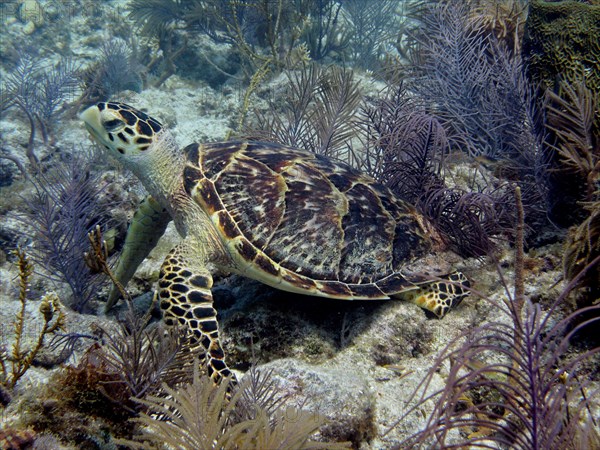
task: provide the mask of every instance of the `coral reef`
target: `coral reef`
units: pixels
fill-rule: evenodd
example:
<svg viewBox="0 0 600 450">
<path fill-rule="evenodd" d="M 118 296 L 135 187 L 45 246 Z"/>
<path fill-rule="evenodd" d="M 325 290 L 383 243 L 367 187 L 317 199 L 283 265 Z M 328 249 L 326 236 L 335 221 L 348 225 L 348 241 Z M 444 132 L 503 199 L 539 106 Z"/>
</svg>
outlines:
<svg viewBox="0 0 600 450">
<path fill-rule="evenodd" d="M 530 2 L 523 42 L 523 51 L 527 64 L 527 71 L 532 81 L 550 89 L 555 87 L 557 80 L 564 80 L 568 82 L 584 81 L 588 88 L 597 93 L 600 88 L 600 45 L 598 37 L 600 33 L 600 5 L 595 2 L 552 2 L 536 0 Z"/>
<path fill-rule="evenodd" d="M 358 134 L 357 114 L 362 97 L 359 84 L 355 79 L 352 71 L 333 67 L 326 69 L 312 63 L 304 70 L 290 74 L 283 105 L 271 105 L 270 114 L 259 116 L 256 130 L 246 130 L 244 135 L 252 139 L 278 142 L 295 147 L 307 149 L 316 153 L 343 160 L 355 166 L 361 166 L 364 158 L 347 151 L 351 140 Z"/>
<path fill-rule="evenodd" d="M 341 19 L 340 14 L 343 4 L 332 0 L 315 0 L 317 1 L 308 2 L 310 10 L 310 19 L 308 25 L 303 31 L 301 37 L 306 44 L 312 59 L 316 61 L 323 60 L 329 55 L 335 52 L 341 54 L 345 51 L 349 44 L 351 31 L 343 29 L 339 24 Z"/>
<path fill-rule="evenodd" d="M 133 39 L 129 42 L 118 39 L 111 39 L 103 44 L 101 48 L 101 55 L 97 62 L 88 67 L 82 72 L 81 77 L 84 91 L 82 95 L 84 104 L 90 104 L 102 101 L 106 101 L 116 94 L 124 90 L 141 91 L 143 83 L 141 74 L 146 69 L 139 60 L 137 45 Z"/>
<path fill-rule="evenodd" d="M 467 256 L 490 254 L 494 248 L 493 237 L 505 232 L 512 222 L 510 210 L 510 199 L 506 199 L 505 189 L 497 186 L 485 186 L 478 192 L 470 192 L 463 189 L 447 187 L 444 179 L 445 159 L 450 150 L 450 143 L 441 121 L 429 113 L 409 96 L 405 87 L 401 84 L 392 90 L 388 97 L 367 108 L 365 112 L 368 135 L 368 153 L 376 156 L 367 160 L 374 165 L 369 169 L 377 178 L 389 187 L 401 198 L 416 206 L 433 221 L 453 250 L 460 254 Z"/>
<path fill-rule="evenodd" d="M 39 311 L 43 319 L 43 324 L 37 332 L 37 337 L 32 348 L 26 349 L 22 348 L 23 337 L 26 333 L 26 307 L 28 300 L 27 296 L 29 288 L 30 279 L 33 272 L 33 267 L 28 257 L 22 250 L 18 249 L 17 254 L 19 273 L 19 300 L 21 307 L 14 320 L 14 334 L 10 352 L 5 348 L 0 348 L 0 386 L 9 390 L 13 388 L 26 371 L 30 369 L 36 357 L 44 345 L 46 336 L 56 332 L 64 326 L 64 316 L 60 302 L 56 294 L 50 293 L 43 297 L 39 307 Z"/>
<path fill-rule="evenodd" d="M 111 436 L 127 438 L 134 434 L 135 424 L 127 421 L 146 408 L 138 400 L 153 394 L 158 396 L 162 385 L 174 386 L 191 378 L 190 372 L 194 354 L 182 350 L 183 344 L 176 331 L 167 332 L 161 327 L 149 326 L 150 312 L 142 316 L 136 316 L 130 304 L 124 316 L 116 325 L 104 328 L 100 327 L 95 331 L 94 343 L 87 348 L 77 365 L 67 365 L 54 374 L 39 399 L 26 399 L 20 407 L 24 408 L 22 423 L 38 432 L 56 433 L 63 440 L 73 445 L 83 445 L 95 440 L 113 441 Z M 88 416 L 95 417 L 94 421 L 89 421 Z"/>
<path fill-rule="evenodd" d="M 554 201 L 550 212 L 560 224 L 570 224 L 581 220 L 587 215 L 577 203 L 581 201 L 591 201 L 600 181 L 600 124 L 597 106 L 600 102 L 600 95 L 587 87 L 583 81 L 569 83 L 561 82 L 557 93 L 546 91 L 545 108 L 547 118 L 546 126 L 551 134 L 547 139 L 547 145 L 551 152 L 550 161 L 553 170 L 549 177 L 551 193 Z"/>
<path fill-rule="evenodd" d="M 45 172 L 38 175 L 33 179 L 34 193 L 27 201 L 28 211 L 17 216 L 23 227 L 21 231 L 33 244 L 32 257 L 37 264 L 45 268 L 49 278 L 69 284 L 73 297 L 70 305 L 74 310 L 83 311 L 90 300 L 104 281 L 88 270 L 83 256 L 88 246 L 87 233 L 97 225 L 109 226 L 109 216 L 102 214 L 102 195 L 103 187 L 98 173 L 91 169 L 95 164 L 94 155 L 82 152 L 73 154 L 67 161 L 58 162 L 54 167 L 45 167 Z"/>
<path fill-rule="evenodd" d="M 593 404 L 588 398 L 589 384 L 584 363 L 600 351 L 597 346 L 574 357 L 567 357 L 570 341 L 583 329 L 593 327 L 600 318 L 598 306 L 582 309 L 555 322 L 553 317 L 575 285 L 574 280 L 564 288 L 545 312 L 529 298 L 525 297 L 523 254 L 523 214 L 518 191 L 517 204 L 519 220 L 516 244 L 514 290 L 512 294 L 505 281 L 506 294 L 500 303 L 486 299 L 496 309 L 508 318 L 508 322 L 493 320 L 472 330 L 465 331 L 460 338 L 450 343 L 437 357 L 433 366 L 414 395 L 419 396 L 415 407 L 411 408 L 408 414 L 412 413 L 426 402 L 434 401 L 434 409 L 423 430 L 413 433 L 401 446 L 439 445 L 445 448 L 448 444 L 464 446 L 478 446 L 493 442 L 510 448 L 527 449 L 559 448 L 572 449 L 597 447 L 600 441 L 593 410 Z M 444 389 L 432 393 L 427 389 L 435 373 L 448 363 L 449 369 Z M 583 317 L 579 324 L 572 326 L 575 319 L 591 312 L 592 318 Z M 467 435 L 459 439 L 451 433 L 459 430 Z M 488 355 L 493 362 L 483 362 L 484 355 Z"/>
<path fill-rule="evenodd" d="M 423 17 L 423 34 L 420 38 L 421 46 L 414 56 L 416 73 L 408 75 L 407 88 L 415 90 L 418 96 L 445 125 L 451 147 L 476 156 L 484 156 L 495 159 L 516 160 L 523 159 L 522 165 L 535 163 L 536 128 L 530 116 L 531 101 L 528 81 L 522 74 L 520 58 L 486 32 L 483 17 L 470 15 L 468 7 L 452 2 L 446 7 L 431 8 Z M 478 111 L 469 115 L 468 111 Z"/>
<path fill-rule="evenodd" d="M 150 396 L 140 402 L 148 408 L 148 413 L 143 413 L 137 421 L 143 425 L 142 432 L 135 442 L 122 440 L 117 442 L 136 448 L 163 448 L 164 444 L 181 449 L 215 448 L 232 449 L 241 448 L 308 449 L 328 448 L 335 449 L 349 448 L 348 445 L 318 442 L 311 439 L 311 435 L 322 425 L 323 420 L 318 414 L 291 407 L 284 408 L 272 402 L 273 387 L 269 385 L 259 393 L 255 388 L 263 386 L 270 373 L 257 376 L 262 378 L 244 382 L 230 394 L 230 388 L 228 380 L 223 381 L 219 387 L 215 386 L 210 378 L 200 376 L 197 369 L 191 383 L 175 390 L 164 386 L 167 397 Z M 165 417 L 164 421 L 156 420 L 153 415 Z"/>
<path fill-rule="evenodd" d="M 586 208 L 589 212 L 589 216 L 580 224 L 571 228 L 566 239 L 563 260 L 563 271 L 565 278 L 570 281 L 577 279 L 576 289 L 583 291 L 577 300 L 577 307 L 583 307 L 597 303 L 600 298 L 600 262 L 600 199 L 586 204 Z"/>
<path fill-rule="evenodd" d="M 348 0 L 341 3 L 341 4 L 351 26 L 351 31 L 348 32 L 348 45 L 346 52 L 352 60 L 356 61 L 356 65 L 365 69 L 374 70 L 379 70 L 388 54 L 390 41 L 397 38 L 398 30 L 401 26 L 402 14 L 398 14 L 399 3 L 395 0 L 383 0 L 375 3 L 368 0 Z"/>
<path fill-rule="evenodd" d="M 549 115 L 550 127 L 547 141 L 554 147 L 565 144 L 564 135 L 557 134 L 552 124 L 562 115 L 563 119 L 561 127 L 565 125 L 564 119 L 568 115 L 581 139 L 587 138 L 587 145 L 594 145 L 583 151 L 597 153 L 600 130 L 600 115 L 594 108 L 587 110 L 590 103 L 597 99 L 600 91 L 600 39 L 600 5 L 596 2 L 588 3 L 571 1 L 567 2 L 532 1 L 529 6 L 525 35 L 523 39 L 523 57 L 526 64 L 525 69 L 534 86 L 539 85 L 556 104 L 550 106 Z M 562 226 L 568 226 L 580 221 L 585 214 L 581 208 L 571 208 L 574 203 L 582 200 L 582 195 L 588 202 L 594 189 L 587 180 L 587 187 L 580 182 L 577 176 L 563 176 L 551 176 L 551 194 L 554 203 L 550 209 L 551 218 Z M 559 151 L 549 156 L 549 164 L 556 168 L 561 168 L 564 152 Z M 568 147 L 577 142 L 569 142 Z"/>
<path fill-rule="evenodd" d="M 518 0 L 468 0 L 473 16 L 482 20 L 482 26 L 487 29 L 487 32 L 494 35 L 498 40 L 502 42 L 515 54 L 519 53 L 522 45 L 525 23 L 527 16 L 528 1 Z"/>
<path fill-rule="evenodd" d="M 67 100 L 73 100 L 76 96 L 78 81 L 78 68 L 73 59 L 67 58 L 62 59 L 55 67 L 42 67 L 44 63 L 30 55 L 24 54 L 12 72 L 8 74 L 0 90 L 2 94 L 0 100 L 0 113 L 3 113 L 12 106 L 17 106 L 26 114 L 30 127 L 30 134 L 26 150 L 26 154 L 34 171 L 38 169 L 39 160 L 34 151 L 34 142 L 37 122 L 45 144 L 51 144 L 51 129 L 60 111 L 59 107 Z M 19 167 L 24 174 L 23 168 Z"/>
<path fill-rule="evenodd" d="M 1 2 L 0 183 L 0 334 L 0 446 L 47 448 L 181 447 L 312 448 L 502 447 L 521 448 L 598 448 L 598 414 L 598 281 L 600 277 L 598 73 L 598 1 L 382 0 L 248 0 L 116 0 L 109 2 Z M 172 225 L 134 277 L 123 305 L 103 316 L 112 252 L 119 250 L 130 211 L 146 193 L 118 167 L 108 167 L 103 158 L 89 158 L 85 131 L 73 113 L 100 98 L 120 100 L 158 114 L 180 145 L 240 136 L 289 144 L 345 161 L 375 177 L 428 216 L 455 252 L 430 255 L 419 269 L 434 275 L 433 266 L 463 271 L 472 282 L 473 294 L 442 321 L 431 320 L 402 302 L 339 302 L 284 293 L 224 272 L 214 276 L 214 294 L 224 348 L 238 380 L 216 386 L 197 369 L 187 343 L 155 322 L 160 313 L 152 306 L 152 288 L 166 253 L 179 239 Z M 67 314 L 54 297 L 42 297 L 54 289 L 71 309 Z M 34 274 L 23 253 L 11 253 L 20 244 L 36 267 Z"/>
</svg>

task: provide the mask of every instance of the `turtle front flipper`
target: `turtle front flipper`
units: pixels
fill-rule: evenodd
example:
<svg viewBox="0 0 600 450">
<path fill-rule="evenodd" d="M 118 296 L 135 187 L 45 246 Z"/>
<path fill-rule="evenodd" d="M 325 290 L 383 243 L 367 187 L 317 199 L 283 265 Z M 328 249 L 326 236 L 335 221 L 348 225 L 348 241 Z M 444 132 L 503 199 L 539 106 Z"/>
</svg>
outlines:
<svg viewBox="0 0 600 450">
<path fill-rule="evenodd" d="M 466 277 L 460 272 L 456 272 L 443 276 L 441 280 L 421 282 L 393 296 L 410 301 L 416 304 L 420 307 L 431 312 L 441 319 L 447 314 L 450 309 L 460 304 L 462 300 L 470 294 L 469 288 L 471 284 Z"/>
<path fill-rule="evenodd" d="M 140 204 L 129 226 L 123 249 L 118 262 L 115 272 L 115 278 L 124 288 L 133 276 L 138 267 L 156 245 L 161 236 L 163 235 L 171 218 L 168 212 L 155 200 L 151 196 L 147 196 Z M 115 305 L 119 298 L 120 292 L 118 288 L 114 286 L 109 295 L 105 310 L 108 311 Z"/>
<path fill-rule="evenodd" d="M 169 326 L 181 326 L 187 330 L 190 341 L 190 349 L 194 350 L 199 348 L 208 360 L 208 375 L 217 383 L 223 378 L 232 375 L 224 360 L 224 353 L 220 345 L 216 310 L 214 309 L 211 290 L 212 284 L 212 276 L 201 260 L 186 257 L 185 247 L 180 245 L 174 248 L 166 258 L 161 268 L 158 286 L 158 296 L 165 324 Z"/>
</svg>

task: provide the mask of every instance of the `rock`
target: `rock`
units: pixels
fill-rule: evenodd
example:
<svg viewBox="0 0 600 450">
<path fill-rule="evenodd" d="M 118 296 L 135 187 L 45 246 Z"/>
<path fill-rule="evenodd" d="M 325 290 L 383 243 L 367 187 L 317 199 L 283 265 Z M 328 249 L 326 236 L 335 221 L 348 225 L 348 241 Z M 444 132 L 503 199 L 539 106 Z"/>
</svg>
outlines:
<svg viewBox="0 0 600 450">
<path fill-rule="evenodd" d="M 24 0 L 21 4 L 17 12 L 17 16 L 20 21 L 25 24 L 22 30 L 23 34 L 30 35 L 35 32 L 35 30 L 44 24 L 44 11 L 41 5 L 35 0 Z"/>
<path fill-rule="evenodd" d="M 18 11 L 18 17 L 22 22 L 27 24 L 32 23 L 33 27 L 40 27 L 44 22 L 44 12 L 42 7 L 37 0 L 26 0 L 22 2 Z"/>
<path fill-rule="evenodd" d="M 26 23 L 22 30 L 25 35 L 30 35 L 34 32 L 36 28 L 34 22 L 32 21 L 30 21 Z"/>
<path fill-rule="evenodd" d="M 300 407 L 314 412 L 326 418 L 327 422 L 320 430 L 320 437 L 327 442 L 338 441 L 350 441 L 356 445 L 364 441 L 372 439 L 375 431 L 374 420 L 374 410 L 375 402 L 374 395 L 367 382 L 366 377 L 357 370 L 349 370 L 344 366 L 329 367 L 312 365 L 295 359 L 281 359 L 259 367 L 259 370 L 272 370 L 272 377 L 279 383 L 281 391 L 286 397 L 285 405 Z"/>
</svg>

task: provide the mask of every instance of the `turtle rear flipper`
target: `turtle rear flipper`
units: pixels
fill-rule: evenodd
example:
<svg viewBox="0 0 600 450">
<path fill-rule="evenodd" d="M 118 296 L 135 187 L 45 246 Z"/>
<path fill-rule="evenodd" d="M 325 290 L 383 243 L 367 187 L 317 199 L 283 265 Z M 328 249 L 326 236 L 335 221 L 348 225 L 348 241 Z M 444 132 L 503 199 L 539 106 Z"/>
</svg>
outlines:
<svg viewBox="0 0 600 450">
<path fill-rule="evenodd" d="M 392 296 L 413 302 L 422 308 L 433 313 L 437 317 L 441 319 L 447 314 L 450 309 L 459 305 L 464 298 L 470 295 L 470 283 L 466 277 L 460 272 L 455 272 L 441 277 L 441 280 L 429 281 L 417 284 L 412 289 L 408 289 Z"/>
</svg>

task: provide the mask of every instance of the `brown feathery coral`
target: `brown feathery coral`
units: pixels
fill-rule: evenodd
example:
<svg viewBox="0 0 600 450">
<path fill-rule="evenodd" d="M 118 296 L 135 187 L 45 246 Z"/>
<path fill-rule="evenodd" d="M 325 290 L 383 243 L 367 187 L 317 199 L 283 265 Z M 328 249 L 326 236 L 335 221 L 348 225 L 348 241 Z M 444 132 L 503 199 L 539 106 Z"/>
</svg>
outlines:
<svg viewBox="0 0 600 450">
<path fill-rule="evenodd" d="M 500 42 L 505 42 L 508 48 L 515 54 L 519 54 L 522 41 L 527 10 L 526 2 L 515 0 L 474 0 L 469 2 L 472 6 L 471 14 L 476 17 L 482 20 L 481 24 L 493 34 Z"/>
<path fill-rule="evenodd" d="M 546 140 L 551 146 L 564 148 L 561 154 L 553 156 L 550 164 L 562 169 L 561 159 L 589 179 L 580 182 L 581 175 L 566 177 L 562 173 L 551 180 L 554 205 L 550 215 L 555 222 L 564 225 L 571 225 L 582 218 L 582 210 L 576 207 L 573 213 L 573 203 L 584 200 L 591 201 L 591 195 L 596 188 L 591 181 L 599 172 L 598 161 L 600 141 L 600 115 L 597 108 L 600 93 L 600 1 L 594 0 L 586 3 L 573 1 L 551 2 L 535 0 L 530 3 L 523 44 L 523 58 L 526 65 L 526 71 L 531 82 L 550 93 L 546 94 L 553 103 L 548 111 L 550 122 L 549 135 Z M 587 168 L 582 169 L 582 161 Z M 592 158 L 590 162 L 583 160 Z"/>
<path fill-rule="evenodd" d="M 554 193 L 554 215 L 563 221 L 565 216 L 580 222 L 586 216 L 585 211 L 576 203 L 583 201 L 591 202 L 600 180 L 600 115 L 597 111 L 600 97 L 600 92 L 591 90 L 583 81 L 561 81 L 557 93 L 546 91 L 544 108 L 547 116 L 546 127 L 550 134 L 546 140 L 546 145 L 550 152 L 549 158 L 554 170 L 550 177 Z"/>
<path fill-rule="evenodd" d="M 590 202 L 600 175 L 600 129 L 594 125 L 594 121 L 598 122 L 598 116 L 597 109 L 599 94 L 586 87 L 585 83 L 581 82 L 560 82 L 560 94 L 549 91 L 546 92 L 546 107 L 548 119 L 548 127 L 554 134 L 558 142 L 550 147 L 557 151 L 567 170 L 572 169 L 584 177 L 586 185 L 586 200 Z"/>
<path fill-rule="evenodd" d="M 263 373 L 264 379 L 244 380 L 240 387 L 231 387 L 229 378 L 217 386 L 206 376 L 201 376 L 196 363 L 193 382 L 176 389 L 163 386 L 166 396 L 151 396 L 139 401 L 149 409 L 134 420 L 143 426 L 135 441 L 117 439 L 117 443 L 132 448 L 148 449 L 163 448 L 165 444 L 170 447 L 185 450 L 204 448 L 237 449 L 241 448 L 282 449 L 348 449 L 348 443 L 326 443 L 313 440 L 312 436 L 324 422 L 323 418 L 315 413 L 291 407 L 284 407 L 277 402 L 273 403 L 273 387 L 268 381 L 270 372 Z M 267 388 L 257 393 L 256 386 L 266 384 Z M 252 391 L 260 397 L 251 396 Z"/>
<path fill-rule="evenodd" d="M 64 316 L 60 301 L 55 293 L 50 293 L 42 298 L 39 311 L 43 319 L 43 323 L 32 347 L 28 349 L 23 349 L 23 338 L 25 334 L 25 327 L 27 296 L 29 289 L 30 279 L 33 273 L 33 266 L 25 252 L 17 248 L 16 255 L 18 260 L 19 276 L 19 299 L 21 306 L 15 317 L 14 326 L 14 342 L 11 348 L 10 355 L 5 349 L 0 349 L 0 385 L 11 390 L 31 366 L 36 356 L 43 347 L 46 335 L 51 334 L 63 328 L 64 324 Z"/>
<path fill-rule="evenodd" d="M 586 272 L 582 274 L 581 278 L 577 286 L 583 293 L 582 297 L 578 299 L 579 306 L 587 306 L 600 299 L 600 287 L 599 283 L 600 277 L 600 192 L 598 192 L 599 199 L 594 202 L 587 204 L 586 208 L 590 213 L 589 217 L 578 226 L 571 228 L 565 244 L 565 250 L 563 260 L 563 269 L 564 277 L 568 280 L 573 280 L 586 268 Z M 591 263 L 595 260 L 595 264 Z"/>
</svg>

